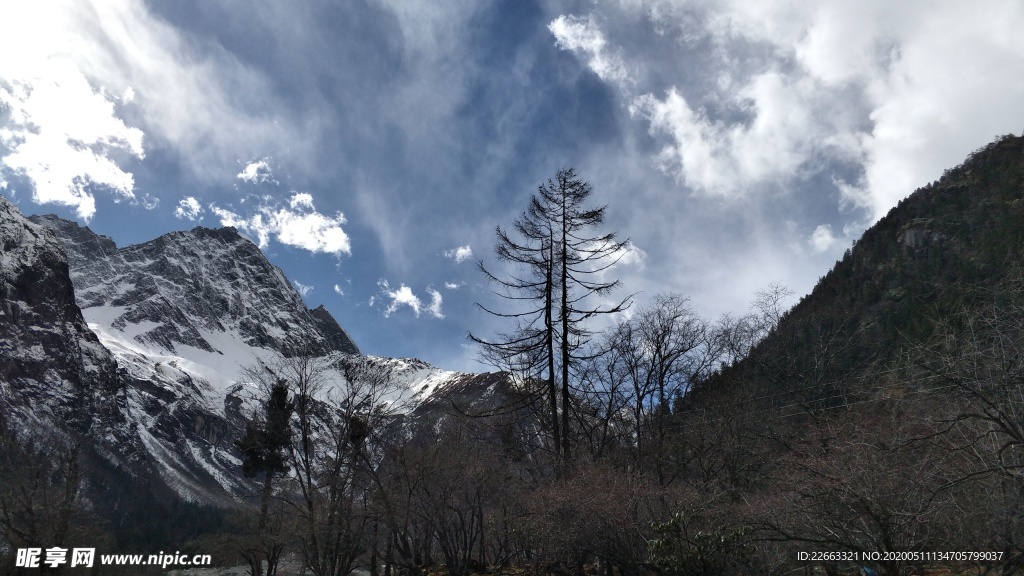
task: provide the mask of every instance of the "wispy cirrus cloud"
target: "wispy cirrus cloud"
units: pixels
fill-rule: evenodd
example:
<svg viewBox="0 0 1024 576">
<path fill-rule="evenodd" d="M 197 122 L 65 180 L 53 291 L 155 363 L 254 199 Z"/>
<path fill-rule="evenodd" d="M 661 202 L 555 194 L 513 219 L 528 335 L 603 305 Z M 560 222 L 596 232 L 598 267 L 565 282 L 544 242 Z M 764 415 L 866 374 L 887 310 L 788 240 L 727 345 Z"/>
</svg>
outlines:
<svg viewBox="0 0 1024 576">
<path fill-rule="evenodd" d="M 310 285 L 306 285 L 294 279 L 292 282 L 297 291 L 304 297 L 305 297 L 313 291 L 314 287 Z"/>
<path fill-rule="evenodd" d="M 443 319 L 444 315 L 441 309 L 443 298 L 439 291 L 429 287 L 426 290 L 431 297 L 431 301 L 427 308 L 427 310 L 433 318 Z"/>
<path fill-rule="evenodd" d="M 570 15 L 562 15 L 551 22 L 548 26 L 549 31 L 555 36 L 557 44 L 560 48 L 580 54 L 587 58 L 587 65 L 603 80 L 617 84 L 623 84 L 629 82 L 629 75 L 624 63 L 618 54 L 610 53 L 608 44 L 603 34 L 592 17 L 582 18 Z"/>
<path fill-rule="evenodd" d="M 115 201 L 129 200 L 149 209 L 156 205 L 158 198 L 136 195 L 136 176 L 149 152 L 170 150 L 180 168 L 201 183 L 225 184 L 226 169 L 252 149 L 278 153 L 300 163 L 309 161 L 317 144 L 305 129 L 315 121 L 279 102 L 267 76 L 243 62 L 216 42 L 201 45 L 159 16 L 142 0 L 58 0 L 48 3 L 16 2 L 5 5 L 3 33 L 0 37 L 0 108 L 7 112 L 0 116 L 0 170 L 18 175 L 32 187 L 31 198 L 37 203 L 71 206 L 79 218 L 88 221 L 95 215 L 97 194 L 111 194 Z M 256 161 L 252 178 L 267 178 L 266 173 Z"/>
</svg>

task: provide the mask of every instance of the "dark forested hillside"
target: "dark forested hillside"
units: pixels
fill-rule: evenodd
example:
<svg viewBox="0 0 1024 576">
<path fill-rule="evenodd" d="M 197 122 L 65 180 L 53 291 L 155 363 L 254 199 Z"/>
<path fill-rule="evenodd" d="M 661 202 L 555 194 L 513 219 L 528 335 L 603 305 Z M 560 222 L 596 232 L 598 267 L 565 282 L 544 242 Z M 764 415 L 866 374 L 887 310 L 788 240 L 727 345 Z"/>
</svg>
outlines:
<svg viewBox="0 0 1024 576">
<path fill-rule="evenodd" d="M 1024 138 L 1006 136 L 972 154 L 965 162 L 907 198 L 870 229 L 747 356 L 696 384 L 672 418 L 680 478 L 701 477 L 694 490 L 724 497 L 729 506 L 697 508 L 718 518 L 728 509 L 726 525 L 742 530 L 744 549 L 762 554 L 755 563 L 769 572 L 799 565 L 786 557 L 807 549 L 846 553 L 818 563 L 828 574 L 856 569 L 854 558 L 884 574 L 930 573 L 941 565 L 980 574 L 993 565 L 919 554 L 937 550 L 985 550 L 1000 558 L 1001 574 L 1021 570 L 1024 505 L 1024 183 Z M 691 515 L 689 530 L 714 527 Z"/>
<path fill-rule="evenodd" d="M 771 394 L 774 399 L 798 400 L 827 407 L 859 398 L 853 382 L 888 369 L 903 356 L 932 339 L 937 328 L 953 314 L 991 304 L 996 294 L 1012 292 L 1021 279 L 1024 256 L 1024 138 L 1006 136 L 972 154 L 962 165 L 947 171 L 938 181 L 916 191 L 870 228 L 819 282 L 814 290 L 785 315 L 773 333 L 752 350 L 750 356 L 703 386 L 709 393 L 723 381 L 741 381 L 752 393 Z"/>
</svg>

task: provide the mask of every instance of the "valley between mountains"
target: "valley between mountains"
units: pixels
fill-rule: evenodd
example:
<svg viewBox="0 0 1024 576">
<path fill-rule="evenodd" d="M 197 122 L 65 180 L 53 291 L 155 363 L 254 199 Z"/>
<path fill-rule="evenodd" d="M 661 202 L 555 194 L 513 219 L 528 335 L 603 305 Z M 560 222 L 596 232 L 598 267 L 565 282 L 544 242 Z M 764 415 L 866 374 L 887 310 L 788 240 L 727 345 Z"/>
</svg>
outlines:
<svg viewBox="0 0 1024 576">
<path fill-rule="evenodd" d="M 25 216 L 0 196 L 0 558 L 11 560 L 17 548 L 85 545 L 138 554 L 174 549 L 214 554 L 221 565 L 245 564 L 250 575 L 287 574 L 293 567 L 319 575 L 346 576 L 357 568 L 375 576 L 500 573 L 637 575 L 757 574 L 1013 574 L 1024 566 L 1024 138 L 1005 135 L 908 197 L 864 233 L 809 294 L 789 308 L 785 287 L 769 285 L 746 313 L 703 319 L 682 295 L 665 293 L 631 309 L 629 301 L 590 310 L 587 297 L 619 288 L 572 273 L 623 249 L 611 233 L 556 247 L 557 230 L 601 224 L 600 210 L 578 209 L 575 222 L 555 208 L 586 200 L 588 184 L 561 170 L 511 228 L 497 230 L 497 253 L 525 273 L 483 272 L 511 297 L 537 304 L 501 335 L 470 335 L 498 371 L 468 375 L 414 360 L 367 356 L 324 307 L 309 309 L 284 274 L 235 228 L 194 228 L 125 248 L 84 226 L 52 216 Z M 590 329 L 589 317 L 626 311 L 609 330 Z"/>
</svg>

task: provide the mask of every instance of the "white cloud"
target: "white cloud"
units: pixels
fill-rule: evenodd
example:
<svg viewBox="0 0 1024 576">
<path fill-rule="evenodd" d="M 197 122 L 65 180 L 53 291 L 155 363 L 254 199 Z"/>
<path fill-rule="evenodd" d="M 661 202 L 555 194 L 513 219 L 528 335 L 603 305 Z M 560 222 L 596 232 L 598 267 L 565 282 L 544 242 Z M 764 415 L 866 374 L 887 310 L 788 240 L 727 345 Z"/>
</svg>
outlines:
<svg viewBox="0 0 1024 576">
<path fill-rule="evenodd" d="M 800 176 L 802 167 L 819 153 L 829 153 L 845 160 L 854 157 L 850 144 L 855 137 L 852 126 L 837 126 L 846 119 L 826 110 L 830 94 L 812 81 L 772 70 L 749 78 L 747 84 L 729 92 L 728 103 L 750 116 L 752 120 L 729 123 L 710 118 L 701 108 L 695 110 L 677 87 L 670 88 L 662 100 L 649 93 L 635 97 L 629 107 L 630 115 L 648 120 L 652 136 L 667 135 L 670 139 L 657 157 L 659 167 L 696 191 L 717 196 L 739 196 L 759 184 L 781 182 Z"/>
<path fill-rule="evenodd" d="M 294 193 L 289 202 L 289 204 L 292 210 L 314 210 L 312 195 L 307 193 Z"/>
<path fill-rule="evenodd" d="M 125 154 L 140 159 L 145 156 L 142 130 L 127 126 L 115 113 L 116 99 L 101 89 L 95 89 L 81 72 L 70 63 L 58 60 L 35 60 L 20 47 L 11 46 L 9 38 L 0 42 L 0 62 L 0 109 L 7 108 L 9 122 L 0 129 L 0 163 L 8 169 L 25 176 L 33 184 L 32 200 L 39 204 L 53 203 L 73 207 L 79 217 L 88 222 L 94 215 L 96 208 L 94 192 L 98 189 L 111 192 L 117 199 L 135 199 L 133 175 L 119 166 L 114 157 Z M 29 67 L 19 60 L 24 57 L 35 65 Z M 5 36 L 15 26 L 5 26 Z"/>
<path fill-rule="evenodd" d="M 269 163 L 269 159 L 265 159 L 260 160 L 247 163 L 245 167 L 236 177 L 241 180 L 255 184 L 269 183 L 274 184 L 278 184 L 278 182 L 273 176 Z"/>
<path fill-rule="evenodd" d="M 203 209 L 199 202 L 193 197 L 187 197 L 179 201 L 178 205 L 174 212 L 175 217 L 182 219 L 186 219 L 194 222 L 200 220 L 203 210 Z"/>
<path fill-rule="evenodd" d="M 160 206 L 160 198 L 147 193 L 143 193 L 142 195 L 137 198 L 138 202 L 141 206 L 147 210 L 153 210 Z M 115 198 L 115 203 L 117 203 L 119 199 Z"/>
<path fill-rule="evenodd" d="M 234 226 L 255 235 L 261 248 L 266 246 L 271 237 L 283 244 L 300 248 L 316 253 L 323 252 L 337 255 L 351 253 L 350 239 L 341 227 L 346 221 L 341 212 L 329 217 L 316 211 L 310 194 L 294 193 L 287 208 L 275 203 L 268 197 L 264 197 L 261 205 L 256 208 L 256 213 L 248 217 L 244 217 L 234 212 L 210 204 L 209 209 L 220 218 L 222 226 Z"/>
<path fill-rule="evenodd" d="M 345 296 L 345 292 L 343 290 L 338 284 L 334 284 L 333 287 L 334 292 L 340 296 Z"/>
<path fill-rule="evenodd" d="M 1024 68 L 1024 40 L 1018 32 L 1024 24 L 1024 5 L 1016 2 L 994 2 L 981 12 L 970 11 L 968 6 L 953 3 L 941 11 L 922 10 L 915 25 L 898 30 L 899 40 L 885 73 L 866 77 L 867 93 L 872 103 L 871 118 L 873 129 L 860 140 L 865 160 L 865 176 L 855 186 L 844 190 L 852 202 L 872 207 L 875 217 L 879 218 L 911 190 L 939 177 L 943 170 L 959 163 L 971 151 L 991 141 L 995 136 L 1020 130 L 1021 126 L 1013 120 L 1024 116 L 1024 82 L 1019 75 L 1005 72 Z"/>
<path fill-rule="evenodd" d="M 581 18 L 569 15 L 561 15 L 556 18 L 548 25 L 548 29 L 555 37 L 555 41 L 561 49 L 584 54 L 589 58 L 587 65 L 602 80 L 620 85 L 629 82 L 629 74 L 621 57 L 616 54 L 609 54 L 604 36 L 595 24 L 593 18 Z"/>
<path fill-rule="evenodd" d="M 589 58 L 588 65 L 602 80 L 618 84 L 623 84 L 629 81 L 629 76 L 625 66 L 618 54 L 609 54 L 607 50 L 607 43 L 602 33 L 595 23 L 592 18 L 581 18 L 563 15 L 550 22 L 548 26 L 549 31 L 555 36 L 558 47 L 578 54 L 582 53 Z"/>
<path fill-rule="evenodd" d="M 816 227 L 807 242 L 811 245 L 815 252 L 820 253 L 826 251 L 837 243 L 837 239 L 834 236 L 830 225 L 824 224 Z"/>
<path fill-rule="evenodd" d="M 280 209 L 272 219 L 278 226 L 277 240 L 282 243 L 303 248 L 312 252 L 324 252 L 338 254 L 342 253 L 351 254 L 350 242 L 346 233 L 342 230 L 341 225 L 345 223 L 345 219 L 340 213 L 333 217 L 327 216 L 314 212 L 303 214 Z"/>
<path fill-rule="evenodd" d="M 438 291 L 429 287 L 425 290 L 431 295 L 431 302 L 427 309 L 428 312 L 434 317 L 443 320 L 444 316 L 441 310 L 441 306 L 443 301 L 442 295 Z"/>
<path fill-rule="evenodd" d="M 297 281 L 293 280 L 292 282 L 299 293 L 305 298 L 314 288 L 313 286 L 305 285 Z"/>
<path fill-rule="evenodd" d="M 96 211 L 95 195 L 105 190 L 118 199 L 134 200 L 134 179 L 128 161 L 143 157 L 143 130 L 147 148 L 171 149 L 184 167 L 201 181 L 223 183 L 227 168 L 235 165 L 239 156 L 254 148 L 282 155 L 298 164 L 314 162 L 317 139 L 309 136 L 310 126 L 316 126 L 318 112 L 295 112 L 279 101 L 266 76 L 215 43 L 201 43 L 150 12 L 144 0 L 56 0 L 49 2 L 4 2 L 4 31 L 0 36 L 0 106 L 10 112 L 0 135 L 6 168 L 25 175 L 35 188 L 32 200 L 41 203 L 57 203 L 73 207 L 81 218 L 88 220 Z M 122 119 L 131 117 L 131 127 Z"/>
<path fill-rule="evenodd" d="M 654 71 L 639 90 L 625 89 L 626 103 L 633 117 L 645 121 L 662 149 L 654 160 L 660 168 L 697 193 L 729 199 L 780 188 L 838 163 L 855 181 L 836 180 L 843 205 L 863 208 L 876 220 L 904 197 L 997 136 L 1021 129 L 1007 120 L 1024 116 L 1024 76 L 1005 72 L 1024 68 L 1024 4 L 1011 0 L 993 0 L 982 12 L 965 3 L 926 4 L 872 0 L 861 2 L 819 2 L 810 7 L 785 0 L 741 0 L 681 3 L 674 0 L 595 0 L 590 17 L 559 17 L 548 26 L 561 46 L 581 54 L 615 54 L 629 70 L 635 61 Z M 676 40 L 676 53 L 651 51 L 656 42 L 631 36 L 648 26 Z M 672 58 L 693 58 L 688 68 L 678 68 Z M 621 88 L 625 85 L 609 75 L 601 78 Z M 617 25 L 600 30 L 596 23 L 614 21 Z M 683 73 L 699 65 L 702 74 Z"/>
<path fill-rule="evenodd" d="M 463 284 L 464 283 L 449 282 L 445 282 L 444 285 L 446 289 L 453 290 L 460 288 Z"/>
<path fill-rule="evenodd" d="M 418 317 L 422 307 L 422 303 L 419 298 L 414 295 L 409 287 L 402 283 L 397 290 L 391 290 L 388 282 L 382 279 L 378 283 L 383 295 L 390 299 L 390 304 L 384 313 L 384 317 L 388 317 L 396 311 L 401 306 L 407 306 L 412 309 L 416 317 Z"/>
<path fill-rule="evenodd" d="M 444 256 L 448 258 L 454 259 L 456 263 L 461 263 L 473 257 L 473 253 L 471 247 L 467 245 L 444 251 Z"/>
<path fill-rule="evenodd" d="M 431 303 L 425 306 L 422 300 L 413 293 L 407 285 L 401 284 L 399 288 L 392 290 L 387 280 L 382 279 L 377 282 L 383 296 L 391 301 L 384 313 L 384 317 L 389 317 L 401 307 L 405 306 L 411 309 L 416 317 L 420 316 L 421 311 L 426 310 L 432 317 L 440 319 L 444 318 L 441 308 L 443 300 L 442 295 L 431 287 L 426 288 L 427 293 L 431 295 Z M 371 298 L 371 306 L 374 299 Z"/>
</svg>

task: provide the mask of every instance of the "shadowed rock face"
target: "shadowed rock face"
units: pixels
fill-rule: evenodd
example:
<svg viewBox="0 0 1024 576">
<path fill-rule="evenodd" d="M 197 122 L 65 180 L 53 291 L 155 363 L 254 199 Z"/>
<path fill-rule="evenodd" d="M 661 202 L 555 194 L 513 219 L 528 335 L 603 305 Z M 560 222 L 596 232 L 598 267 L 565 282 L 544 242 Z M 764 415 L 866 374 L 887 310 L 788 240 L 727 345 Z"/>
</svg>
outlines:
<svg viewBox="0 0 1024 576">
<path fill-rule="evenodd" d="M 359 349 L 351 339 L 347 333 L 337 322 L 324 306 L 321 305 L 316 308 L 309 311 L 320 331 L 328 341 L 332 349 L 351 354 L 360 354 Z"/>
<path fill-rule="evenodd" d="M 0 197 L 0 350 L 0 406 L 7 426 L 52 428 L 55 424 L 68 431 L 97 438 L 100 449 L 118 464 L 125 465 L 139 460 L 138 447 L 127 430 L 124 412 L 126 397 L 114 359 L 88 327 L 77 304 L 66 257 L 59 243 L 50 231 L 29 221 L 5 198 Z"/>
</svg>

